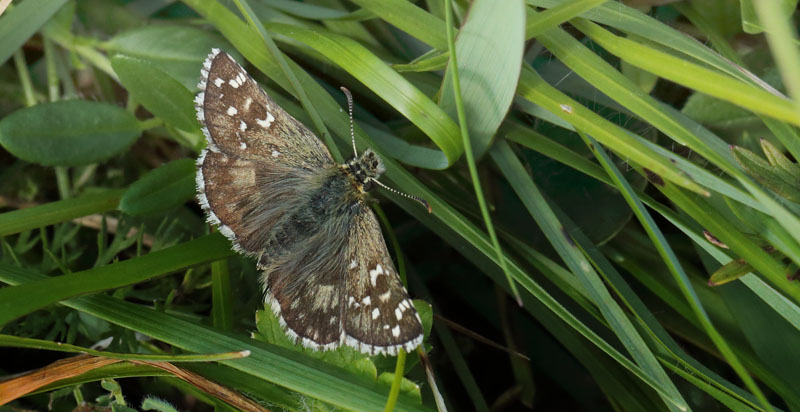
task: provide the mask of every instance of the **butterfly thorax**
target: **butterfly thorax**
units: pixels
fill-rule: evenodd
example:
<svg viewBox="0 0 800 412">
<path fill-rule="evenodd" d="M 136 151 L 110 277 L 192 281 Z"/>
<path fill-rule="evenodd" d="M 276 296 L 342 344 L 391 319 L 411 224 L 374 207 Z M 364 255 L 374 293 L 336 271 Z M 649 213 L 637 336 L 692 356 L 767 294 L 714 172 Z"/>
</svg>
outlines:
<svg viewBox="0 0 800 412">
<path fill-rule="evenodd" d="M 386 171 L 382 161 L 378 155 L 370 149 L 366 149 L 359 157 L 355 157 L 343 165 L 342 168 L 353 180 L 359 191 L 365 193 L 371 190 L 374 186 L 374 180 L 376 180 Z"/>
</svg>

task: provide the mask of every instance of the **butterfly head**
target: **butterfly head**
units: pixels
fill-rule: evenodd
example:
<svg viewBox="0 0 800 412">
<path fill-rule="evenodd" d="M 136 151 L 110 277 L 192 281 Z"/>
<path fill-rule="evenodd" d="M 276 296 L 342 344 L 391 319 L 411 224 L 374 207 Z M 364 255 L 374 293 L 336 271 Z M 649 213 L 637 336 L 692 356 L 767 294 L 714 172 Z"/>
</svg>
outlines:
<svg viewBox="0 0 800 412">
<path fill-rule="evenodd" d="M 366 149 L 360 156 L 354 158 L 347 162 L 345 166 L 355 181 L 361 191 L 367 192 L 373 188 L 374 184 L 381 175 L 385 172 L 385 168 L 381 159 L 377 154 L 370 149 Z"/>
</svg>

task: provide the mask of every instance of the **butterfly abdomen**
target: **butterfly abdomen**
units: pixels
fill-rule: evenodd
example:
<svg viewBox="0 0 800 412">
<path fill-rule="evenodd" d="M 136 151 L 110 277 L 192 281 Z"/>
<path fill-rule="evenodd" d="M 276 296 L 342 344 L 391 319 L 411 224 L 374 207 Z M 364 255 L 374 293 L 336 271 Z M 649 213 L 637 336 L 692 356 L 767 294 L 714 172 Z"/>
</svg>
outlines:
<svg viewBox="0 0 800 412">
<path fill-rule="evenodd" d="M 262 267 L 267 267 L 278 260 L 283 261 L 292 258 L 292 253 L 296 250 L 304 250 L 325 238 L 346 238 L 350 222 L 357 211 L 354 206 L 359 202 L 359 194 L 350 181 L 349 176 L 337 167 L 322 169 L 307 177 L 301 201 L 293 204 L 290 209 L 284 211 L 283 217 L 277 222 L 260 261 Z M 317 255 L 325 256 L 331 253 L 326 249 L 339 245 L 329 244 L 316 245 Z"/>
</svg>

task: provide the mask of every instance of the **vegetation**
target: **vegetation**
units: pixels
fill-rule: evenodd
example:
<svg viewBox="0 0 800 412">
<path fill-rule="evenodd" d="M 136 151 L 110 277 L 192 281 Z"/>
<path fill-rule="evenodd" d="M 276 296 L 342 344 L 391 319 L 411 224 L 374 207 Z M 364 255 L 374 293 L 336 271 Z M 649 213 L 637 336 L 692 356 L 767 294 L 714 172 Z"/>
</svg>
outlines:
<svg viewBox="0 0 800 412">
<path fill-rule="evenodd" d="M 795 26 L 797 1 L 705 0 L 650 7 L 646 1 L 586 0 L 350 0 L 232 0 L 20 0 L 0 15 L 0 283 L 0 377 L 0 410 L 211 410 L 444 410 L 614 410 L 637 411 L 731 410 L 742 411 L 800 410 L 800 165 L 800 55 Z M 376 149 L 387 165 L 384 184 L 428 200 L 433 214 L 406 198 L 376 189 L 384 235 L 427 327 L 423 350 L 399 357 L 369 357 L 347 348 L 321 354 L 292 345 L 263 301 L 254 262 L 231 251 L 229 242 L 207 225 L 194 199 L 194 160 L 206 144 L 192 106 L 202 63 L 212 47 L 222 48 L 243 63 L 275 101 L 318 134 L 340 162 L 350 156 L 350 127 L 341 85 L 355 94 L 356 144 Z M 425 373 L 428 358 L 438 389 Z"/>
</svg>

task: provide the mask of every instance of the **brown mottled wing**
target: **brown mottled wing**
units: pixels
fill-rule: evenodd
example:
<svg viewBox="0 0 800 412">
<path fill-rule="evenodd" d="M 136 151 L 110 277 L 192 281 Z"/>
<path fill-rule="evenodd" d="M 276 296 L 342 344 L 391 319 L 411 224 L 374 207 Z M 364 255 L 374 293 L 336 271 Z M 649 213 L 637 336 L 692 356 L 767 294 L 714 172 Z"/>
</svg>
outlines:
<svg viewBox="0 0 800 412">
<path fill-rule="evenodd" d="M 267 302 L 290 338 L 305 347 L 317 350 L 335 349 L 341 344 L 342 299 L 344 291 L 345 268 L 342 262 L 342 247 L 345 243 L 345 233 L 334 239 L 329 232 L 320 227 L 310 236 L 298 235 L 304 239 L 301 244 L 281 256 L 271 259 L 268 264 L 259 263 L 264 275 L 263 280 L 267 295 Z M 298 236 L 297 227 L 287 230 L 287 236 Z M 293 214 L 293 219 L 303 214 Z"/>
<path fill-rule="evenodd" d="M 410 352 L 421 343 L 423 338 L 423 330 L 419 317 L 405 288 L 402 284 L 388 251 L 375 215 L 369 207 L 360 202 L 361 211 L 354 218 L 351 224 L 347 252 L 347 273 L 344 286 L 343 307 L 343 343 L 369 354 L 386 353 L 394 356 L 400 347 Z"/>
<path fill-rule="evenodd" d="M 201 71 L 202 79 L 198 85 L 201 90 L 195 100 L 198 120 L 204 125 L 203 131 L 209 142 L 209 150 L 247 159 L 281 163 L 287 167 L 304 168 L 316 168 L 333 165 L 333 160 L 328 150 L 312 132 L 273 102 L 258 85 L 231 56 L 214 48 L 204 63 Z"/>
<path fill-rule="evenodd" d="M 323 168 L 336 167 L 325 146 L 304 126 L 275 104 L 257 84 L 231 56 L 214 48 L 204 63 L 201 72 L 200 91 L 195 100 L 198 120 L 203 123 L 203 131 L 209 144 L 199 158 L 196 180 L 199 201 L 208 216 L 208 221 L 219 226 L 219 230 L 234 243 L 234 249 L 259 258 L 270 244 L 272 228 L 290 212 L 301 205 L 303 191 L 308 189 L 314 173 Z"/>
</svg>

